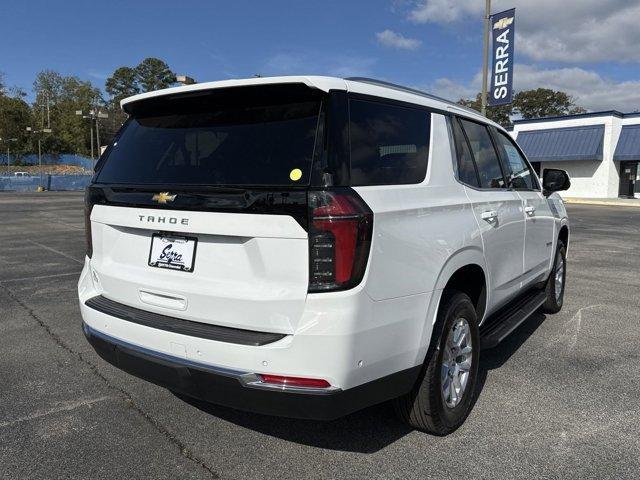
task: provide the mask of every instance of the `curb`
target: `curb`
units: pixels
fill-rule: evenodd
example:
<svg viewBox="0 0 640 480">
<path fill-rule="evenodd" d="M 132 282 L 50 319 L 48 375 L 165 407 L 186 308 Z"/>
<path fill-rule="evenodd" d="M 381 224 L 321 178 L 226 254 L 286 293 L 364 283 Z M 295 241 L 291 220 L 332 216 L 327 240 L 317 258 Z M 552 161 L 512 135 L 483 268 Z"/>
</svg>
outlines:
<svg viewBox="0 0 640 480">
<path fill-rule="evenodd" d="M 602 200 L 592 199 L 563 198 L 565 204 L 591 205 L 608 206 L 615 206 L 636 208 L 640 208 L 640 200 L 636 202 L 632 201 L 628 202 L 618 201 L 613 200 L 613 201 Z"/>
</svg>

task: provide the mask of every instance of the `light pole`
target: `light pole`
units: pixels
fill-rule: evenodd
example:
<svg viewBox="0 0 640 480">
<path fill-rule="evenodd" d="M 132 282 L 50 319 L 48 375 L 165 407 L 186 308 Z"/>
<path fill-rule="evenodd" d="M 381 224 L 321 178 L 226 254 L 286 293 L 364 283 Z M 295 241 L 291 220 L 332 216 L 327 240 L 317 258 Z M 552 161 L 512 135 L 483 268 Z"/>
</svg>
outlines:
<svg viewBox="0 0 640 480">
<path fill-rule="evenodd" d="M 47 133 L 52 133 L 52 130 L 49 128 L 43 128 L 40 130 L 33 130 L 32 127 L 26 127 L 26 130 L 30 133 L 34 134 L 38 134 L 38 157 L 39 163 L 40 179 L 40 183 L 39 187 L 44 191 L 43 178 L 42 163 L 41 140 L 42 134 Z"/>
<path fill-rule="evenodd" d="M 484 29 L 483 42 L 483 54 L 482 77 L 481 107 L 481 115 L 486 116 L 488 82 L 488 80 L 489 43 L 491 15 L 491 0 L 486 0 L 485 3 Z"/>
<path fill-rule="evenodd" d="M 98 158 L 100 155 L 100 148 L 99 121 L 100 118 L 108 118 L 108 114 L 98 111 L 92 109 L 85 115 L 82 110 L 76 110 L 75 114 L 82 117 L 84 119 L 89 119 L 90 121 L 91 152 L 91 157 L 93 164 L 95 170 L 94 149 L 93 124 L 95 120 Z"/>
<path fill-rule="evenodd" d="M 7 144 L 7 174 L 10 174 L 10 142 L 15 142 L 19 139 L 15 138 L 6 138 L 8 139 L 4 139 L 4 140 Z M 1 142 L 3 139 L 0 138 Z"/>
</svg>

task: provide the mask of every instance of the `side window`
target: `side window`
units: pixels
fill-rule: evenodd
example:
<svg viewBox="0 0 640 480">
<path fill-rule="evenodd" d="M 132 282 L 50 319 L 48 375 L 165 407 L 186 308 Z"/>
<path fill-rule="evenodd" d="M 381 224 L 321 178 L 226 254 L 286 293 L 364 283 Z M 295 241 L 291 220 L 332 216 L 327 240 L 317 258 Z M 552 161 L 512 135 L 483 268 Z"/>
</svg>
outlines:
<svg viewBox="0 0 640 480">
<path fill-rule="evenodd" d="M 503 159 L 503 163 L 506 167 L 509 187 L 517 189 L 537 189 L 537 184 L 527 163 L 518 150 L 513 141 L 500 131 L 495 130 L 498 147 Z"/>
<path fill-rule="evenodd" d="M 458 172 L 458 177 L 461 182 L 474 187 L 479 187 L 480 185 L 474 161 L 468 144 L 461 127 L 457 118 L 452 118 L 452 126 L 455 145 L 457 158 Z"/>
<path fill-rule="evenodd" d="M 428 158 L 430 127 L 430 112 L 415 108 L 395 106 L 370 101 L 350 100 L 350 135 L 351 185 L 360 185 L 411 184 L 423 182 L 426 174 Z"/>
<path fill-rule="evenodd" d="M 506 188 L 500 162 L 492 142 L 489 132 L 485 126 L 465 120 L 460 120 L 465 131 L 477 166 L 481 188 Z"/>
</svg>

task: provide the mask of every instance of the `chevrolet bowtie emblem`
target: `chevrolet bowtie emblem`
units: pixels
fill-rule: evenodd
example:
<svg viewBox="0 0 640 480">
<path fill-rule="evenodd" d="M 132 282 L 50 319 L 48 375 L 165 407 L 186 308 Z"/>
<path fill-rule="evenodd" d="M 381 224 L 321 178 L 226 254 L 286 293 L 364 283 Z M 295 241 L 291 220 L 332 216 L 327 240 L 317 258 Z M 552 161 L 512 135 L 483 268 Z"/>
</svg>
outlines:
<svg viewBox="0 0 640 480">
<path fill-rule="evenodd" d="M 173 194 L 173 195 L 168 192 L 160 192 L 160 193 L 153 195 L 152 200 L 162 204 L 166 204 L 168 202 L 172 202 L 176 198 L 176 194 Z"/>
<path fill-rule="evenodd" d="M 493 24 L 493 29 L 503 29 L 507 27 L 513 23 L 514 17 L 506 17 L 499 20 Z"/>
</svg>

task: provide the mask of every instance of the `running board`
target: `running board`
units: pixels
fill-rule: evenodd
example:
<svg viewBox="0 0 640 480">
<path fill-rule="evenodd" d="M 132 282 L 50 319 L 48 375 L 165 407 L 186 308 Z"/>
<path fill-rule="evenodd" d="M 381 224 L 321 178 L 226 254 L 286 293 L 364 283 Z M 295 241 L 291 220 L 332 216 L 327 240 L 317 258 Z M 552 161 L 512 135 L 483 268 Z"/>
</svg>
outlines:
<svg viewBox="0 0 640 480">
<path fill-rule="evenodd" d="M 492 348 L 496 346 L 534 313 L 546 301 L 546 294 L 544 290 L 534 289 L 526 293 L 510 304 L 500 310 L 487 319 L 480 328 L 481 344 L 482 349 Z"/>
</svg>

